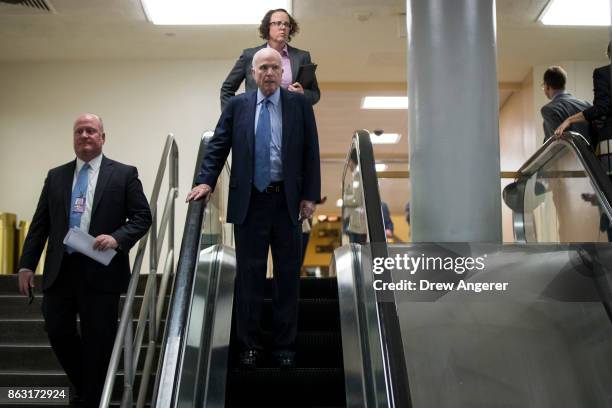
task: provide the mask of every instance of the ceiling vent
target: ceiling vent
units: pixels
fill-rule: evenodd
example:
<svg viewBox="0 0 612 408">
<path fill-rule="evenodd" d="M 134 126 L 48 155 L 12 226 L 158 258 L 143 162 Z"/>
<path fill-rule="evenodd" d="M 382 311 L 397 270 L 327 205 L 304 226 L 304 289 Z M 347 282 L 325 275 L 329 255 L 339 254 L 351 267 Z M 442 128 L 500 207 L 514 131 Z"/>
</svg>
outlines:
<svg viewBox="0 0 612 408">
<path fill-rule="evenodd" d="M 41 14 L 54 13 L 55 10 L 48 0 L 0 0 L 0 14 L 4 15 L 11 14 L 19 15 L 20 14 Z"/>
</svg>

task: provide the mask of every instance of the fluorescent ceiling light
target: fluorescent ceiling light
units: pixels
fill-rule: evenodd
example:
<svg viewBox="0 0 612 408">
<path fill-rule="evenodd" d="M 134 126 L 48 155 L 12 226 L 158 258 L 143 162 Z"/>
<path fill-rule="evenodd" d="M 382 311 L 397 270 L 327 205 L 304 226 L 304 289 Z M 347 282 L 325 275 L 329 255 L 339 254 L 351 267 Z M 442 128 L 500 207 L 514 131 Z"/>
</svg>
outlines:
<svg viewBox="0 0 612 408">
<path fill-rule="evenodd" d="M 610 5 L 609 0 L 551 0 L 537 19 L 545 25 L 585 26 L 605 26 L 610 25 Z"/>
<path fill-rule="evenodd" d="M 376 163 L 375 166 L 376 171 L 379 172 L 385 171 L 387 168 L 388 167 L 387 164 L 383 163 Z"/>
<path fill-rule="evenodd" d="M 380 135 L 378 135 L 374 133 L 370 133 L 370 137 L 372 144 L 394 144 L 398 143 L 401 137 L 401 134 L 395 133 L 384 133 Z"/>
<path fill-rule="evenodd" d="M 367 96 L 362 99 L 361 109 L 408 109 L 408 97 L 404 96 Z"/>
<path fill-rule="evenodd" d="M 218 1 L 196 0 L 140 0 L 148 20 L 157 25 L 234 25 L 259 24 L 267 11 L 272 9 L 283 8 L 291 13 L 291 0 L 226 0 Z"/>
</svg>

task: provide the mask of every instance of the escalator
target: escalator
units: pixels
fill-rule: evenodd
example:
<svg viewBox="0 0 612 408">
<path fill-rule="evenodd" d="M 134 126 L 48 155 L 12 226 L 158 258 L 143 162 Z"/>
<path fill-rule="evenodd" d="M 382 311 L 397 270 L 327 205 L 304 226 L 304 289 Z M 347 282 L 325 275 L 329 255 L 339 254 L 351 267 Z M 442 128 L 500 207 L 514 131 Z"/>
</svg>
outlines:
<svg viewBox="0 0 612 408">
<path fill-rule="evenodd" d="M 233 283 L 236 268 L 230 227 L 223 225 L 223 176 L 211 201 L 190 203 L 155 389 L 154 407 L 466 407 L 612 407 L 612 270 L 612 248 L 607 242 L 545 241 L 547 221 L 554 218 L 541 205 L 545 202 L 554 209 L 560 198 L 577 194 L 582 209 L 590 214 L 587 229 L 611 214 L 612 186 L 582 141 L 572 134 L 548 143 L 519 171 L 520 176 L 505 193 L 505 201 L 513 211 L 517 236 L 527 243 L 500 244 L 469 243 L 386 244 L 374 157 L 367 132 L 356 132 L 343 176 L 343 246 L 335 251 L 330 268 L 332 279 L 305 278 L 301 279 L 297 367 L 281 371 L 267 361 L 253 371 L 239 368 L 232 327 Z M 262 328 L 265 338 L 269 338 L 272 283 L 267 281 Z M 410 259 L 421 264 L 413 269 L 383 263 L 383 259 Z"/>
<path fill-rule="evenodd" d="M 160 407 L 344 407 L 346 403 L 338 290 L 335 277 L 325 278 L 300 278 L 300 288 L 296 367 L 282 370 L 274 366 L 268 355 L 255 370 L 242 369 L 238 363 L 238 351 L 233 332 L 233 284 L 236 268 L 231 227 L 222 223 L 229 171 L 226 167 L 210 200 L 206 203 L 193 201 L 189 206 L 177 272 L 160 361 L 153 405 Z M 261 327 L 265 346 L 271 340 L 271 297 L 274 289 L 272 279 L 267 279 Z M 198 156 L 200 161 L 205 152 L 207 142 L 205 139 Z"/>
</svg>

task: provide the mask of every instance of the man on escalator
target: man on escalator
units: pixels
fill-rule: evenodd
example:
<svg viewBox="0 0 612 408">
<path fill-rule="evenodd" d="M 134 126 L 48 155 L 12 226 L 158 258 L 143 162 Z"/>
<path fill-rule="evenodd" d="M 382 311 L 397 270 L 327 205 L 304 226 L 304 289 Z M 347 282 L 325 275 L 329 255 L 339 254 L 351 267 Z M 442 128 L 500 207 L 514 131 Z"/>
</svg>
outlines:
<svg viewBox="0 0 612 408">
<path fill-rule="evenodd" d="M 297 332 L 299 273 L 301 265 L 301 220 L 312 217 L 316 202 L 320 201 L 320 171 L 318 137 L 312 105 L 301 94 L 284 90 L 280 86 L 283 71 L 280 53 L 271 48 L 263 48 L 253 56 L 251 71 L 259 88 L 230 99 L 220 118 L 202 163 L 196 185 L 188 195 L 186 201 L 197 200 L 207 196 L 214 187 L 228 155 L 232 150 L 232 167 L 230 176 L 227 221 L 234 224 L 237 262 L 237 271 L 235 288 L 236 334 L 241 348 L 240 363 L 243 368 L 255 368 L 260 360 L 263 349 L 259 331 L 263 300 L 269 247 L 272 251 L 274 279 L 273 290 L 273 342 L 272 357 L 281 368 L 293 367 L 295 359 L 295 343 Z"/>
</svg>

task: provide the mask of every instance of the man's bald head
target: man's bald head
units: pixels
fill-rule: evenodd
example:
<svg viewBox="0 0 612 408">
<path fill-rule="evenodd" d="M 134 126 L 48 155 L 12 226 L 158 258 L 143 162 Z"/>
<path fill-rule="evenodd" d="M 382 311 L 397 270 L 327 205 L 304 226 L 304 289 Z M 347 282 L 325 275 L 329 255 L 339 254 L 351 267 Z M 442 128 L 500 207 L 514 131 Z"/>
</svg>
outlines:
<svg viewBox="0 0 612 408">
<path fill-rule="evenodd" d="M 73 143 L 76 156 L 83 161 L 88 162 L 102 153 L 102 147 L 105 142 L 105 136 L 103 122 L 100 116 L 90 113 L 83 113 L 76 118 L 73 127 Z"/>
<path fill-rule="evenodd" d="M 281 56 L 277 51 L 272 48 L 263 48 L 254 54 L 252 62 L 252 74 L 261 92 L 266 96 L 268 96 L 275 92 L 280 86 L 283 71 L 282 67 Z"/>
</svg>

